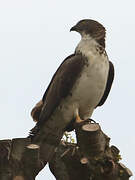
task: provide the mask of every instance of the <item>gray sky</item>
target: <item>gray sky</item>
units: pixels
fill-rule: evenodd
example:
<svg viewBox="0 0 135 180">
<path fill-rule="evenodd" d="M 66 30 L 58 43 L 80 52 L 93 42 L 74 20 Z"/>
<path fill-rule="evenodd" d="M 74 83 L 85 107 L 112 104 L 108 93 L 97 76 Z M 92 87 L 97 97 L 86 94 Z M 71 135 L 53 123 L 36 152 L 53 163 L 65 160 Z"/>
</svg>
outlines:
<svg viewBox="0 0 135 180">
<path fill-rule="evenodd" d="M 135 68 L 135 44 L 134 46 L 135 38 L 135 9 L 134 11 L 135 4 L 134 0 L 122 1 L 124 0 L 101 0 L 103 1 L 95 0 L 94 1 L 86 0 L 81 1 L 75 0 L 70 0 L 66 1 L 62 0 L 37 0 L 0 0 L 0 60 L 1 64 L 0 69 L 0 100 L 1 118 L 0 135 L 1 139 L 21 137 L 26 137 L 29 131 L 34 125 L 30 116 L 30 112 L 32 108 L 41 98 L 50 81 L 52 76 L 63 59 L 72 53 L 80 39 L 79 33 L 70 33 L 69 29 L 79 21 L 84 18 L 90 18 L 98 21 L 104 25 L 107 29 L 106 48 L 108 54 L 115 67 L 115 78 L 112 90 L 107 101 L 104 106 L 95 110 L 93 117 L 99 123 L 106 134 L 111 137 L 111 144 L 115 145 L 121 150 L 122 162 L 135 173 L 134 167 L 135 157 L 134 153 L 135 149 L 135 122 L 134 118 L 135 84 Z M 37 178 L 37 180 L 42 180 L 46 178 L 49 180 L 54 180 L 53 176 L 50 175 L 49 170 L 44 169 Z M 134 180 L 133 176 L 130 180 Z"/>
</svg>

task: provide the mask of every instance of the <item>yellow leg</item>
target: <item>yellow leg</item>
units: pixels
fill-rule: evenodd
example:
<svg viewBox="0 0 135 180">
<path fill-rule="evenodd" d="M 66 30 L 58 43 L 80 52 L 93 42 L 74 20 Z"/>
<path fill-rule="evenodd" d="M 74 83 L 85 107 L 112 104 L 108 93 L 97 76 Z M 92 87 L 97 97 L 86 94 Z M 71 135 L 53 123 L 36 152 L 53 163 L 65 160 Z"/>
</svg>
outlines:
<svg viewBox="0 0 135 180">
<path fill-rule="evenodd" d="M 84 120 L 81 119 L 79 115 L 78 109 L 77 109 L 75 114 L 76 118 L 76 123 L 80 123 L 84 121 Z"/>
<path fill-rule="evenodd" d="M 77 115 L 76 118 L 76 123 L 80 123 L 84 121 L 84 120 L 81 119 L 79 115 Z"/>
</svg>

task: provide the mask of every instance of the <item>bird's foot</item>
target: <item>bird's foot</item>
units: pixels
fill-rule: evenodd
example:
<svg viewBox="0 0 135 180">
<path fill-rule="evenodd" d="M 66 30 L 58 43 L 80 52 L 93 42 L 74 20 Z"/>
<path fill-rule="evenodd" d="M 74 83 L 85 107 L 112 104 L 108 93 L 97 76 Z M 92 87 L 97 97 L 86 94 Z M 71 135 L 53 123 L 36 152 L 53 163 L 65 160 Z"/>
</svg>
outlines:
<svg viewBox="0 0 135 180">
<path fill-rule="evenodd" d="M 84 121 L 84 119 L 83 121 L 77 113 L 76 117 L 76 121 L 74 122 L 79 123 L 85 122 Z"/>
</svg>

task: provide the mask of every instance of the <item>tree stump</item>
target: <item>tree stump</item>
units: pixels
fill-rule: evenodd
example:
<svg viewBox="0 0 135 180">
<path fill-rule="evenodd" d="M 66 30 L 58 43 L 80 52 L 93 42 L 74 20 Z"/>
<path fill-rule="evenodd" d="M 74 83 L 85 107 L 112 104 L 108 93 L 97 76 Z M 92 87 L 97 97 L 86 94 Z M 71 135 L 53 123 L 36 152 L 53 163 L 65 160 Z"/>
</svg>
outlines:
<svg viewBox="0 0 135 180">
<path fill-rule="evenodd" d="M 110 138 L 102 132 L 100 125 L 90 120 L 75 125 L 75 130 L 77 139 L 77 143 L 71 143 L 61 140 L 61 143 L 53 143 L 48 141 L 42 142 L 41 146 L 32 144 L 30 138 L 18 138 L 11 140 L 0 140 L 0 180 L 35 180 L 35 178 L 38 174 L 45 166 L 47 162 L 49 162 L 49 166 L 52 173 L 53 173 L 57 180 L 120 180 L 129 180 L 130 176 L 132 176 L 132 173 L 126 166 L 119 162 L 120 158 L 119 150 L 117 147 L 109 145 Z"/>
<path fill-rule="evenodd" d="M 49 164 L 51 172 L 53 173 L 57 180 L 61 179 L 62 180 L 75 180 L 110 180 L 128 180 L 131 175 L 132 177 L 132 173 L 130 170 L 120 163 L 119 164 L 120 156 L 119 151 L 117 147 L 113 146 L 109 146 L 109 144 L 110 138 L 106 135 L 104 134 L 99 125 L 91 120 L 89 122 L 89 120 L 78 124 L 76 124 L 75 129 L 77 140 L 77 144 L 69 143 L 61 143 L 51 161 Z M 64 174 L 64 176 L 61 175 Z"/>
</svg>

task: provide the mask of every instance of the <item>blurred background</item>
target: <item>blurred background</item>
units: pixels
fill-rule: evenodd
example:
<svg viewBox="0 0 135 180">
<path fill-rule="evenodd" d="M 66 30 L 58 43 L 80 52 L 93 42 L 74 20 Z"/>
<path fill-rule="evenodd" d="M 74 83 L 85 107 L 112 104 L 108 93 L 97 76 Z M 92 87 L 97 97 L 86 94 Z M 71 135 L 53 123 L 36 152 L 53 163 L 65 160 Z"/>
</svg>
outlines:
<svg viewBox="0 0 135 180">
<path fill-rule="evenodd" d="M 104 132 L 111 137 L 111 144 L 115 145 L 120 149 L 123 163 L 135 173 L 135 154 L 135 122 L 134 118 L 135 96 L 135 15 L 135 1 L 133 0 L 128 1 L 118 0 L 111 1 L 105 0 L 100 1 L 96 0 L 93 1 L 87 0 L 80 1 L 76 0 L 67 0 L 69 1 L 57 0 L 0 0 L 0 109 L 1 114 L 0 137 L 2 139 L 22 137 L 26 137 L 30 129 L 35 125 L 30 116 L 30 112 L 33 107 L 42 97 L 50 81 L 52 76 L 62 61 L 69 55 L 73 53 L 75 48 L 80 40 L 80 35 L 74 32 L 72 33 L 69 32 L 70 28 L 80 20 L 86 18 L 97 20 L 105 26 L 107 31 L 106 42 L 106 50 L 110 59 L 113 63 L 115 67 L 115 78 L 111 92 L 107 101 L 104 106 L 95 110 L 92 118 L 98 122 L 99 122 Z M 46 166 L 35 179 L 40 180 L 46 179 L 51 180 L 55 179 Z M 129 179 L 133 180 L 134 176 Z"/>
</svg>

